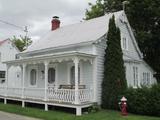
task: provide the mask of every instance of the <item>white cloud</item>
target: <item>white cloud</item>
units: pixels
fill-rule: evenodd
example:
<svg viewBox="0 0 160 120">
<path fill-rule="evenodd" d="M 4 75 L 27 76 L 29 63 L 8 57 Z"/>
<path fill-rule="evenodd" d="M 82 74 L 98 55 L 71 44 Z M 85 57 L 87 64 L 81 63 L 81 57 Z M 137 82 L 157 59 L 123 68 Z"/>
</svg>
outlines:
<svg viewBox="0 0 160 120">
<path fill-rule="evenodd" d="M 50 23 L 52 16 L 56 15 L 60 17 L 61 22 L 61 26 L 79 22 L 84 18 L 85 10 L 88 6 L 88 2 L 94 2 L 97 0 L 0 0 L 0 19 L 4 20 L 22 27 L 27 26 L 28 26 L 29 31 L 29 35 L 34 39 L 36 39 L 44 35 L 51 27 Z M 18 37 L 21 33 L 23 35 L 26 34 L 22 31 L 12 26 L 1 23 L 0 24 L 0 39 L 9 38 L 14 35 L 18 35 Z"/>
</svg>

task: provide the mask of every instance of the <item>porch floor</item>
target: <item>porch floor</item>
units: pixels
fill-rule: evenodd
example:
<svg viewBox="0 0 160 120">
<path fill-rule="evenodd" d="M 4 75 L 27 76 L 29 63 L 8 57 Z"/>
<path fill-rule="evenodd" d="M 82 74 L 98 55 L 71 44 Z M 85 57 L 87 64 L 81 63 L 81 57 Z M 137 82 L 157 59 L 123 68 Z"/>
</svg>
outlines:
<svg viewBox="0 0 160 120">
<path fill-rule="evenodd" d="M 89 107 L 93 105 L 93 102 L 87 102 L 79 104 L 74 104 L 66 102 L 50 101 L 46 101 L 38 99 L 28 99 L 28 98 L 26 99 L 18 97 L 16 97 L 6 96 L 8 97 L 0 95 L 0 99 L 4 100 L 4 104 L 7 104 L 7 100 L 19 101 L 22 102 L 22 107 L 25 107 L 25 103 L 31 103 L 35 104 L 33 103 L 38 104 L 44 104 L 45 106 L 45 111 L 48 111 L 48 105 L 62 107 L 71 108 L 75 108 L 77 112 L 78 111 L 79 113 L 79 109 L 81 111 L 82 108 L 86 108 Z M 77 115 L 81 115 L 81 112 L 80 114 L 78 113 L 75 114 Z"/>
</svg>

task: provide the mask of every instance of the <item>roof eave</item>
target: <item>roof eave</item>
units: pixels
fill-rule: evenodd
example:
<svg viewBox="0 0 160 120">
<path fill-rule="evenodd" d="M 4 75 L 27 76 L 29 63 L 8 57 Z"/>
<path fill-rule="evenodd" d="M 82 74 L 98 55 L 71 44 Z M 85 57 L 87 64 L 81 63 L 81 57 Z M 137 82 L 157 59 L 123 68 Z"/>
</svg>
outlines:
<svg viewBox="0 0 160 120">
<path fill-rule="evenodd" d="M 32 51 L 24 52 L 19 53 L 18 55 L 23 56 L 31 54 L 41 53 L 54 50 L 58 50 L 63 49 L 75 47 L 79 47 L 92 44 L 93 43 L 98 40 L 93 40 L 95 41 L 84 42 L 73 44 L 61 46 L 48 48 L 44 49 L 36 50 Z"/>
<path fill-rule="evenodd" d="M 9 64 L 20 64 L 21 63 L 30 61 L 35 60 L 43 60 L 47 59 L 56 58 L 54 59 L 61 57 L 76 56 L 80 56 L 93 58 L 97 56 L 98 55 L 84 53 L 75 51 L 71 51 L 73 52 L 69 52 L 57 54 L 43 55 L 45 56 L 32 57 L 21 59 L 14 60 L 10 61 L 6 61 L 2 63 Z"/>
</svg>

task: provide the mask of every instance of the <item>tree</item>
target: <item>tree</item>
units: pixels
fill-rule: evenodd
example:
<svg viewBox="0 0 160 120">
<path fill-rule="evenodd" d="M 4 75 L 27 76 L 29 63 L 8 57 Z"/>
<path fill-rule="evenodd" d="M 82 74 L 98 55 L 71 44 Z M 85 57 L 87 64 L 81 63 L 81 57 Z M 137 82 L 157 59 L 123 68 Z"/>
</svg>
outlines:
<svg viewBox="0 0 160 120">
<path fill-rule="evenodd" d="M 128 0 L 131 2 L 127 6 L 126 12 L 129 19 L 131 25 L 134 29 L 136 34 L 135 35 L 137 39 L 138 44 L 144 56 L 144 60 L 159 74 L 156 75 L 159 75 L 159 80 L 160 78 L 160 33 L 159 35 L 160 31 L 160 1 L 158 0 L 144 0 L 140 1 L 134 0 Z"/>
<path fill-rule="evenodd" d="M 24 36 L 20 36 L 20 38 L 15 37 L 17 36 L 12 36 L 14 37 L 12 38 L 13 42 L 16 46 L 21 52 L 25 50 L 26 50 L 26 49 L 30 44 L 31 46 L 32 41 L 30 40 L 32 39 L 25 36 L 23 37 Z"/>
<path fill-rule="evenodd" d="M 85 20 L 88 20 L 96 17 L 103 16 L 105 12 L 104 9 L 105 11 L 104 7 L 105 8 L 103 3 L 102 0 L 97 0 L 96 3 L 96 4 L 89 3 L 90 9 L 91 10 L 86 9 L 86 11 L 85 16 L 86 16 Z"/>
<path fill-rule="evenodd" d="M 123 3 L 122 5 L 123 1 L 127 1 L 125 0 L 104 0 L 105 12 L 115 12 L 123 9 Z M 130 0 L 128 0 L 128 1 L 129 1 Z"/>
<path fill-rule="evenodd" d="M 122 2 L 126 0 L 97 0 L 96 3 L 96 4 L 89 3 L 89 8 L 90 6 L 89 10 L 87 9 L 86 8 L 85 19 L 87 20 L 102 16 L 106 13 L 109 12 L 113 12 L 117 11 L 122 10 Z"/>
<path fill-rule="evenodd" d="M 119 28 L 117 28 L 115 24 L 115 20 L 114 16 L 110 19 L 109 24 L 109 28 L 107 36 L 107 47 L 105 51 L 104 71 L 104 76 L 102 84 L 102 106 L 103 108 L 114 109 L 118 109 L 118 105 L 119 95 L 121 95 L 127 87 L 127 85 L 125 75 L 125 70 L 124 66 L 123 55 L 120 42 L 120 32 Z"/>
<path fill-rule="evenodd" d="M 128 1 L 129 1 L 129 4 L 126 5 L 126 11 L 125 9 L 128 18 L 131 25 L 134 30 L 135 36 L 138 43 L 138 45 L 144 56 L 144 60 L 157 72 L 157 77 L 160 81 L 160 33 L 159 35 L 160 31 L 160 1 L 158 0 L 139 0 L 141 1 L 136 0 L 127 0 Z M 102 4 L 100 7 L 104 13 L 96 11 L 96 15 L 95 13 L 94 10 L 95 12 L 94 8 L 90 7 L 90 10 L 89 15 L 86 11 L 86 15 L 87 19 L 90 19 L 101 16 L 106 12 L 110 12 L 122 10 L 122 2 L 126 0 L 106 0 L 100 0 Z M 96 4 L 91 6 L 95 6 L 97 5 L 97 1 Z"/>
</svg>

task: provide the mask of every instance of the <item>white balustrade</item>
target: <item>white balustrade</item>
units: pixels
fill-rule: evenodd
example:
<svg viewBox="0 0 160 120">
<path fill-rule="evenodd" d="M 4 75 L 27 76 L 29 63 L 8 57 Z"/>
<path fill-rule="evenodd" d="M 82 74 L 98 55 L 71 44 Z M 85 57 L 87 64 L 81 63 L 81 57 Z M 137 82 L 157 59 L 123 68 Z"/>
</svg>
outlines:
<svg viewBox="0 0 160 120">
<path fill-rule="evenodd" d="M 91 89 L 79 89 L 79 99 L 80 103 L 91 102 L 93 98 L 93 93 Z"/>
<path fill-rule="evenodd" d="M 55 101 L 59 102 L 68 103 L 74 104 L 75 102 L 75 89 L 56 89 L 53 87 L 49 87 L 47 90 L 47 100 L 50 101 L 57 102 Z M 29 99 L 44 100 L 45 94 L 45 89 L 43 88 L 24 88 L 24 99 Z M 22 96 L 22 88 L 8 87 L 6 92 L 6 90 L 4 86 L 3 88 L 1 85 L 0 90 L 0 95 L 4 97 L 7 92 L 7 96 L 12 97 L 16 97 L 21 98 Z M 93 98 L 93 91 L 90 89 L 79 89 L 78 92 L 78 96 L 80 104 L 82 103 L 91 102 Z"/>
<path fill-rule="evenodd" d="M 66 102 L 73 103 L 75 99 L 75 93 L 74 89 L 59 89 L 49 88 L 48 91 L 48 99 L 51 101 Z"/>
</svg>

